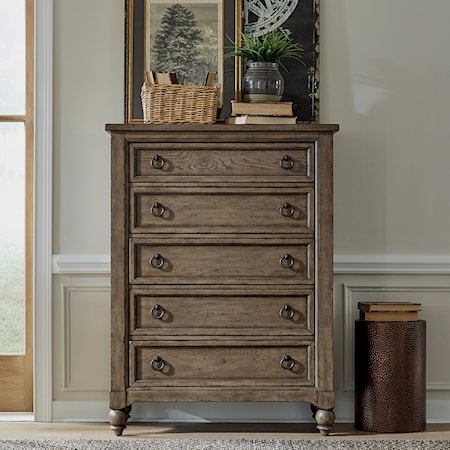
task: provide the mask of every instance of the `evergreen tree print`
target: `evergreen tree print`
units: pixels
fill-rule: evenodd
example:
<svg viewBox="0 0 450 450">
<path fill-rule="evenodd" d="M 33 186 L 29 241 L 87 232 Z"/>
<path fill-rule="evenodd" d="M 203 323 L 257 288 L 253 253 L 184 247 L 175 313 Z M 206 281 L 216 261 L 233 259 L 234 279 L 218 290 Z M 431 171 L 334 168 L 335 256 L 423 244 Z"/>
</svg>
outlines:
<svg viewBox="0 0 450 450">
<path fill-rule="evenodd" d="M 175 3 L 169 5 L 161 19 L 160 27 L 155 34 L 151 55 L 151 64 L 152 70 L 159 72 L 176 72 L 180 83 L 185 84 L 199 85 L 203 83 L 207 71 L 210 70 L 211 61 L 206 61 L 206 57 L 202 55 L 201 50 L 205 48 L 202 28 L 198 25 L 195 14 L 191 9 L 179 3 Z"/>
</svg>

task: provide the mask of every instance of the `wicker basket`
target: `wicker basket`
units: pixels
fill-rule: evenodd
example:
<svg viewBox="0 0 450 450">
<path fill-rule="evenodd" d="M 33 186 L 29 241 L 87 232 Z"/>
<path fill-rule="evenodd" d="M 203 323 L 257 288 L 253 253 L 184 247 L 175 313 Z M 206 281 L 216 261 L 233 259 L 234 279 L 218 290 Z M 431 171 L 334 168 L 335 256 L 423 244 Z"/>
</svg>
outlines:
<svg viewBox="0 0 450 450">
<path fill-rule="evenodd" d="M 173 84 L 152 84 L 144 83 L 141 90 L 141 97 L 143 109 L 144 123 L 162 124 L 181 123 L 215 123 L 217 116 L 217 112 L 218 100 L 220 92 L 220 85 L 210 86 L 196 86 Z"/>
</svg>

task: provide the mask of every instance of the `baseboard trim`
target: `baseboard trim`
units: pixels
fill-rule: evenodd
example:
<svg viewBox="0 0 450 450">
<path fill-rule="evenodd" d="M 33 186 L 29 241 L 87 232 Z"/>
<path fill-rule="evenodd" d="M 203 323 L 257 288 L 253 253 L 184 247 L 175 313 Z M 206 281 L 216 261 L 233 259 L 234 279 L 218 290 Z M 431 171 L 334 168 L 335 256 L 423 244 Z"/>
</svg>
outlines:
<svg viewBox="0 0 450 450">
<path fill-rule="evenodd" d="M 133 405 L 130 422 L 145 423 L 165 423 L 169 422 L 180 423 L 231 423 L 235 422 L 246 423 L 312 423 L 309 404 L 293 402 L 272 403 L 268 402 L 236 403 L 232 402 L 220 403 L 208 402 L 204 403 L 198 402 L 191 403 L 187 402 L 168 403 L 164 402 L 137 403 Z M 108 402 L 104 401 L 93 402 L 89 401 L 53 401 L 53 422 L 107 422 L 109 410 Z M 427 417 L 427 423 L 450 423 L 450 401 L 427 401 L 426 405 Z M 354 402 L 337 402 L 334 410 L 336 415 L 336 423 L 354 423 Z"/>
<path fill-rule="evenodd" d="M 0 412 L 0 422 L 34 422 L 35 420 L 35 414 L 33 413 L 8 413 Z"/>
<path fill-rule="evenodd" d="M 169 422 L 180 423 L 231 423 L 235 422 L 246 423 L 312 423 L 312 418 L 309 404 L 300 402 L 281 402 L 275 404 L 271 402 L 177 402 L 142 402 L 133 404 L 129 421 L 139 423 L 165 423 Z M 54 422 L 100 422 L 107 421 L 110 406 L 107 402 L 53 401 Z"/>
<path fill-rule="evenodd" d="M 338 254 L 334 256 L 334 274 L 433 274 L 437 275 L 442 274 L 450 274 L 450 255 L 395 255 L 391 254 L 381 255 L 367 254 L 369 255 L 340 255 Z M 72 274 L 110 274 L 110 254 L 75 255 L 67 254 L 53 255 L 53 274 L 69 275 Z"/>
</svg>

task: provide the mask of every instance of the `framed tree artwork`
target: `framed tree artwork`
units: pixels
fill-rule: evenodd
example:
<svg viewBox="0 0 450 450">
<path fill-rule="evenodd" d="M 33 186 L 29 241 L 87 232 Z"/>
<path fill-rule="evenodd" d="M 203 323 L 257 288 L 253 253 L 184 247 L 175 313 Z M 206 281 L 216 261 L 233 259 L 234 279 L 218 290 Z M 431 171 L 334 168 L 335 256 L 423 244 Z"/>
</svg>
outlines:
<svg viewBox="0 0 450 450">
<path fill-rule="evenodd" d="M 229 37 L 235 38 L 241 26 L 240 22 L 242 7 L 241 0 L 150 0 L 126 0 L 126 77 L 125 100 L 125 120 L 129 123 L 143 121 L 143 115 L 140 94 L 146 71 L 152 71 L 164 73 L 175 72 L 179 83 L 183 84 L 202 85 L 208 72 L 218 72 L 216 81 L 222 85 L 222 94 L 219 102 L 221 107 L 221 117 L 225 117 L 229 112 L 230 100 L 236 96 L 236 80 L 240 78 L 239 67 L 234 58 L 224 59 L 223 49 Z"/>
</svg>

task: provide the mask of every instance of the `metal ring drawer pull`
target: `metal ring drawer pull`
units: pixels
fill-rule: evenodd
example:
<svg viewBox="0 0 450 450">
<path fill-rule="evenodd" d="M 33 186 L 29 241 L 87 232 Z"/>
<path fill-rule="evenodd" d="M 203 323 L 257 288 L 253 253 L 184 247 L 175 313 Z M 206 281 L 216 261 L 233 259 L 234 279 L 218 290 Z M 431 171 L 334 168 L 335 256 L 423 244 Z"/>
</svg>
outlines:
<svg viewBox="0 0 450 450">
<path fill-rule="evenodd" d="M 288 268 L 292 268 L 294 264 L 294 259 L 291 255 L 287 254 L 285 254 L 280 258 L 279 262 L 281 266 L 282 267 L 288 269 Z"/>
<path fill-rule="evenodd" d="M 295 362 L 293 358 L 289 355 L 283 355 L 283 356 L 280 361 L 280 365 L 282 369 L 287 370 L 291 370 L 294 368 L 295 364 Z"/>
<path fill-rule="evenodd" d="M 293 168 L 294 164 L 294 160 L 288 155 L 285 155 L 280 161 L 280 166 L 284 169 L 288 170 Z"/>
<path fill-rule="evenodd" d="M 164 369 L 165 365 L 165 361 L 159 356 L 154 356 L 152 359 L 150 364 L 152 369 L 156 371 L 161 371 Z"/>
<path fill-rule="evenodd" d="M 295 209 L 293 205 L 287 202 L 280 207 L 280 210 L 279 210 L 283 217 L 292 217 L 295 211 Z"/>
<path fill-rule="evenodd" d="M 163 216 L 165 210 L 164 206 L 160 203 L 159 202 L 155 202 L 152 206 L 150 211 L 154 216 L 159 217 Z"/>
<path fill-rule="evenodd" d="M 163 266 L 165 261 L 161 254 L 154 254 L 150 260 L 151 261 L 149 261 L 152 267 L 156 269 L 161 269 Z"/>
<path fill-rule="evenodd" d="M 160 305 L 159 304 L 155 304 L 151 309 L 151 311 L 150 312 L 153 317 L 154 318 L 160 320 L 163 318 L 166 312 L 164 308 Z"/>
<path fill-rule="evenodd" d="M 162 169 L 165 163 L 165 161 L 160 155 L 156 154 L 156 156 L 155 154 L 150 162 L 150 164 L 151 166 L 156 169 Z"/>
<path fill-rule="evenodd" d="M 292 319 L 294 315 L 294 311 L 292 307 L 290 305 L 286 304 L 282 306 L 279 312 L 279 316 L 283 319 L 288 320 Z"/>
</svg>

